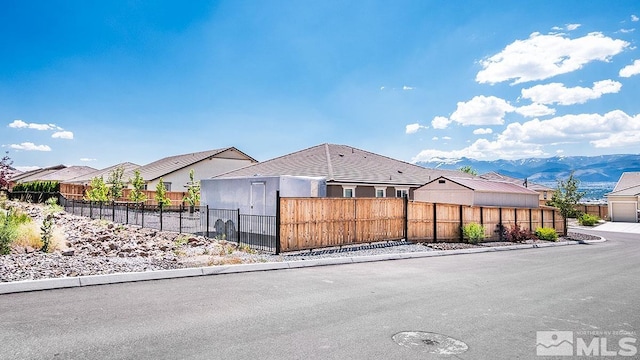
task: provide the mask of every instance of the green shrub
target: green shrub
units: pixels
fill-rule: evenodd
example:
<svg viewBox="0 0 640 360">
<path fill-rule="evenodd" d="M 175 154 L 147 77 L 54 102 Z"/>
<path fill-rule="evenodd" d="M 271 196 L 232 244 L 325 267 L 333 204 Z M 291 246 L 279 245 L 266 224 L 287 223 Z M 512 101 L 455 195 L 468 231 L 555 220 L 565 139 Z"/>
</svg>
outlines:
<svg viewBox="0 0 640 360">
<path fill-rule="evenodd" d="M 463 237 L 468 243 L 475 244 L 482 241 L 485 237 L 485 231 L 484 227 L 476 223 L 470 223 L 463 226 L 462 230 L 463 234 Z"/>
<path fill-rule="evenodd" d="M 583 214 L 582 216 L 578 217 L 578 221 L 580 225 L 587 226 L 593 226 L 597 224 L 600 219 L 598 216 L 587 214 Z"/>
<path fill-rule="evenodd" d="M 10 253 L 10 246 L 13 241 L 17 235 L 17 224 L 13 222 L 11 217 L 11 213 L 0 212 L 0 255 L 6 255 Z"/>
<path fill-rule="evenodd" d="M 553 241 L 557 241 L 558 237 L 558 235 L 555 229 L 546 227 L 538 227 L 536 230 L 535 234 L 540 240 Z"/>
<path fill-rule="evenodd" d="M 519 243 L 527 240 L 536 239 L 535 235 L 531 233 L 531 231 L 520 228 L 517 224 L 509 229 L 504 228 L 504 237 L 506 241 Z"/>
</svg>

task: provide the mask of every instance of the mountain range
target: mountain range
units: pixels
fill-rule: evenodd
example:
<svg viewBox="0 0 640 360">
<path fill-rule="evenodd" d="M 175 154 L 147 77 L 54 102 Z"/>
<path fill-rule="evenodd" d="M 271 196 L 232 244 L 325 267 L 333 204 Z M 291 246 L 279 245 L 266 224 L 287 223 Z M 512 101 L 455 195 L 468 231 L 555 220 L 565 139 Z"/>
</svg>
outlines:
<svg viewBox="0 0 640 360">
<path fill-rule="evenodd" d="M 559 179 L 566 179 L 573 171 L 576 178 L 585 183 L 604 182 L 617 182 L 623 172 L 640 171 L 640 154 L 620 154 L 616 155 L 586 156 L 559 156 L 547 158 L 535 158 L 515 160 L 505 160 L 483 161 L 466 158 L 454 159 L 434 159 L 428 162 L 418 162 L 417 164 L 423 167 L 445 169 L 458 169 L 465 166 L 469 166 L 480 174 L 495 172 L 512 177 L 526 179 L 533 182 L 542 183 L 555 182 Z"/>
</svg>

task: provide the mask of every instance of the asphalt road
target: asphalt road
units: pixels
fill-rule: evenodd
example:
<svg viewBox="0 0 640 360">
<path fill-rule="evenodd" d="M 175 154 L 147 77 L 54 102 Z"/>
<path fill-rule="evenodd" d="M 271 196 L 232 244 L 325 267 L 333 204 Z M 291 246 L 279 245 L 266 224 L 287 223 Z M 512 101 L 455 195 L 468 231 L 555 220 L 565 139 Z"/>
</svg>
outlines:
<svg viewBox="0 0 640 360">
<path fill-rule="evenodd" d="M 629 354 L 629 348 L 619 349 L 620 330 L 637 340 L 640 329 L 640 235 L 606 233 L 605 243 L 403 260 L 120 284 L 0 295 L 0 359 L 452 359 L 544 359 L 536 355 L 537 331 L 571 331 L 589 341 L 596 335 L 608 340 L 605 351 Z M 412 331 L 444 334 L 435 340 L 417 341 L 417 346 L 400 346 L 394 339 L 395 334 Z M 445 343 L 444 336 L 460 341 L 467 349 L 458 355 L 440 355 L 427 352 Z M 407 339 L 400 334 L 396 340 Z"/>
</svg>

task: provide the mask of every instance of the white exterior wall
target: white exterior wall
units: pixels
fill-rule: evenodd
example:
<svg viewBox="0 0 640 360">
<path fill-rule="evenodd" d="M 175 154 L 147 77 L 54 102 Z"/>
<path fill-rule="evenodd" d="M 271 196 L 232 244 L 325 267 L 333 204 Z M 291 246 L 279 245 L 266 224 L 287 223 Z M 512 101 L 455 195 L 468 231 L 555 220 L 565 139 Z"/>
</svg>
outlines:
<svg viewBox="0 0 640 360">
<path fill-rule="evenodd" d="M 433 203 L 442 203 L 468 205 L 473 205 L 474 201 L 474 192 L 470 189 L 455 183 L 448 180 L 443 184 L 441 184 L 436 181 L 425 185 L 415 190 L 413 194 L 414 201 L 430 202 Z"/>
<path fill-rule="evenodd" d="M 519 194 L 509 193 L 487 192 L 481 192 L 475 191 L 475 197 L 474 206 L 495 206 L 508 207 L 531 208 L 535 208 L 539 207 L 539 198 L 538 194 Z"/>
<path fill-rule="evenodd" d="M 251 160 L 237 159 L 214 158 L 210 159 L 206 159 L 190 166 L 163 176 L 163 182 L 171 182 L 171 187 L 170 191 L 181 192 L 186 192 L 187 190 L 186 186 L 189 179 L 189 173 L 192 168 L 195 172 L 195 180 L 198 181 L 216 176 L 252 164 Z M 155 179 L 147 182 L 147 190 L 154 190 L 160 179 Z"/>
<path fill-rule="evenodd" d="M 609 216 L 612 222 L 638 222 L 638 211 L 640 208 L 640 197 L 636 196 L 609 196 L 607 199 L 608 202 Z"/>
</svg>

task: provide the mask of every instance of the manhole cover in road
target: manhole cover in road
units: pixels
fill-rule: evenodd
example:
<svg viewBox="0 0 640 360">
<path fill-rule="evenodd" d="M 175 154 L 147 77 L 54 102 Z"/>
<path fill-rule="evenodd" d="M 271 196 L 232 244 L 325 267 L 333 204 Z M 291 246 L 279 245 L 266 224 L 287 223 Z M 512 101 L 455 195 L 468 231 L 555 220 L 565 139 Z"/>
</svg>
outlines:
<svg viewBox="0 0 640 360">
<path fill-rule="evenodd" d="M 445 355 L 453 355 L 460 354 L 468 350 L 468 346 L 463 342 L 441 334 L 428 332 L 414 331 L 408 331 L 395 334 L 392 338 L 398 345 L 415 350 L 429 353 Z"/>
</svg>

